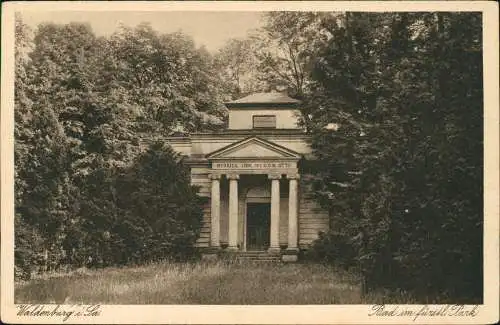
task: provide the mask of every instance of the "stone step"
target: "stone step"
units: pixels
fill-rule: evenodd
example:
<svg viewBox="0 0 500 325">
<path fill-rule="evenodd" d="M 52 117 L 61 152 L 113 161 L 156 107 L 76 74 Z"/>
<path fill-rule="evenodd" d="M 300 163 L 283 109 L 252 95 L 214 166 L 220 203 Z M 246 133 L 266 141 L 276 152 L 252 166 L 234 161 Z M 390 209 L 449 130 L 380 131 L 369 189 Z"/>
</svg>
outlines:
<svg viewBox="0 0 500 325">
<path fill-rule="evenodd" d="M 281 255 L 252 255 L 238 254 L 235 256 L 243 258 L 277 258 L 279 259 Z"/>
<path fill-rule="evenodd" d="M 281 256 L 279 255 L 272 255 L 266 252 L 241 252 L 236 255 L 236 259 L 242 261 L 281 261 Z"/>
<path fill-rule="evenodd" d="M 267 257 L 272 256 L 270 257 L 274 256 L 278 257 L 281 255 L 275 254 L 277 255 L 266 254 L 268 253 L 258 254 L 250 254 L 242 253 L 238 253 L 237 256 L 241 256 L 256 257 Z"/>
<path fill-rule="evenodd" d="M 237 261 L 254 262 L 281 262 L 281 259 L 277 258 L 270 258 L 266 259 L 262 258 L 258 259 L 248 258 L 237 258 Z"/>
<path fill-rule="evenodd" d="M 255 259 L 264 258 L 273 258 L 280 259 L 281 256 L 279 255 L 238 255 L 235 257 L 240 258 L 246 258 L 251 259 L 251 258 Z"/>
<path fill-rule="evenodd" d="M 259 255 L 270 255 L 269 252 L 265 251 L 242 251 L 237 253 L 240 255 L 252 255 L 250 256 Z"/>
</svg>

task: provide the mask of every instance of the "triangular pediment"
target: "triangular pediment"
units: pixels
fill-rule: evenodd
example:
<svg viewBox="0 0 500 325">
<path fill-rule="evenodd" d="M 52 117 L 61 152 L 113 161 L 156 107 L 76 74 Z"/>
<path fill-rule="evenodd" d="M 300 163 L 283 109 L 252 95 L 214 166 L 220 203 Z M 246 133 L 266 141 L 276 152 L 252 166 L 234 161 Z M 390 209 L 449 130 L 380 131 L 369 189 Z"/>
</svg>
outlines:
<svg viewBox="0 0 500 325">
<path fill-rule="evenodd" d="M 231 158 L 278 158 L 276 159 L 285 158 L 300 158 L 300 154 L 296 152 L 284 147 L 258 137 L 251 137 L 234 143 L 211 153 L 206 157 L 210 159 Z"/>
</svg>

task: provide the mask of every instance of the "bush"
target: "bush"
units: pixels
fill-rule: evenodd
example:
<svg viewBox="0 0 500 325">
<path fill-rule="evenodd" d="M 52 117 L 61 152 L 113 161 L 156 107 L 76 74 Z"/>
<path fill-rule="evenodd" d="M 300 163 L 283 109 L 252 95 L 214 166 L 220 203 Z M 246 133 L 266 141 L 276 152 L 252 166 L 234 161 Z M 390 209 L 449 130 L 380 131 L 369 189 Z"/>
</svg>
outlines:
<svg viewBox="0 0 500 325">
<path fill-rule="evenodd" d="M 334 263 L 340 266 L 347 268 L 355 265 L 356 260 L 355 259 L 356 255 L 350 236 L 330 230 L 327 232 L 320 232 L 318 238 L 313 243 L 310 250 L 308 252 L 309 258 L 318 261 L 329 263 Z"/>
<path fill-rule="evenodd" d="M 15 266 L 14 270 L 15 274 L 15 279 L 20 280 L 28 280 L 31 278 L 31 274 L 42 266 L 44 262 L 43 256 L 40 250 L 43 242 L 42 238 L 35 228 L 26 223 L 19 214 L 16 214 L 15 219 Z"/>
<path fill-rule="evenodd" d="M 152 145 L 135 159 L 131 165 L 118 168 L 111 166 L 102 160 L 97 162 L 92 171 L 77 182 L 80 192 L 79 196 L 73 197 L 70 203 L 76 207 L 73 215 L 65 221 L 52 237 L 41 231 L 38 223 L 29 224 L 25 219 L 30 218 L 31 214 L 21 213 L 16 214 L 16 226 L 15 269 L 16 279 L 28 280 L 33 272 L 39 271 L 56 270 L 62 265 L 77 268 L 85 267 L 92 268 L 132 264 L 141 264 L 151 261 L 166 260 L 187 260 L 197 257 L 195 243 L 199 235 L 201 225 L 203 200 L 197 194 L 197 189 L 190 184 L 189 171 L 171 148 L 161 143 Z"/>
<path fill-rule="evenodd" d="M 202 200 L 197 194 L 197 189 L 190 185 L 189 169 L 185 167 L 179 157 L 170 147 L 156 142 L 136 158 L 131 166 L 127 168 L 115 169 L 103 166 L 90 175 L 86 182 L 88 200 L 82 204 L 82 224 L 78 228 L 81 232 L 82 244 L 71 243 L 69 247 L 80 247 L 85 253 L 84 259 L 79 258 L 80 264 L 91 255 L 91 263 L 85 266 L 98 267 L 113 265 L 138 264 L 146 262 L 166 259 L 187 260 L 196 254 L 194 246 L 200 231 L 202 215 Z"/>
</svg>

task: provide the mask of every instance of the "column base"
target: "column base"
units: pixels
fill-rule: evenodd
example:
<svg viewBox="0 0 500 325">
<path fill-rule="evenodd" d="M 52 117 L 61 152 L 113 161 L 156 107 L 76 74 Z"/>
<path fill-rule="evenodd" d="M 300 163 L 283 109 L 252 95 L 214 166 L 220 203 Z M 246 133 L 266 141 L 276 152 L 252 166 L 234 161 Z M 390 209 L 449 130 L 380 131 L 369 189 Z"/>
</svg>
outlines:
<svg viewBox="0 0 500 325">
<path fill-rule="evenodd" d="M 208 247 L 202 248 L 201 253 L 201 257 L 202 261 L 213 261 L 217 259 L 220 251 L 220 247 L 215 246 L 212 246 Z"/>
<path fill-rule="evenodd" d="M 295 248 L 297 247 L 293 248 L 288 248 L 284 251 L 284 255 L 298 255 L 299 253 L 299 248 Z"/>
<path fill-rule="evenodd" d="M 299 248 L 287 248 L 284 252 L 282 256 L 282 261 L 285 262 L 294 262 L 298 261 Z"/>
<path fill-rule="evenodd" d="M 274 255 L 278 255 L 282 252 L 281 251 L 280 247 L 272 247 L 268 248 L 268 253 Z"/>
<path fill-rule="evenodd" d="M 204 254 L 217 254 L 221 249 L 221 247 L 219 246 L 211 246 L 204 248 L 202 252 Z"/>
<path fill-rule="evenodd" d="M 219 255 L 216 253 L 203 253 L 201 257 L 202 261 L 215 261 L 219 259 Z"/>
<path fill-rule="evenodd" d="M 239 251 L 239 248 L 236 246 L 229 246 L 224 250 L 230 252 L 235 252 Z"/>
<path fill-rule="evenodd" d="M 298 255 L 282 255 L 282 261 L 285 262 L 297 262 L 298 260 Z"/>
</svg>

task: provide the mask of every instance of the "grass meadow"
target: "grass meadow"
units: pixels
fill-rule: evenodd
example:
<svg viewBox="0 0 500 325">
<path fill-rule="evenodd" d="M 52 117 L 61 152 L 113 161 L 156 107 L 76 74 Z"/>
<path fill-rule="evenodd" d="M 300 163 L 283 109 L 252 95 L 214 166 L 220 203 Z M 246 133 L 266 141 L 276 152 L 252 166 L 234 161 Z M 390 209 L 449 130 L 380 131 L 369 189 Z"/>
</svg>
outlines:
<svg viewBox="0 0 500 325">
<path fill-rule="evenodd" d="M 15 283 L 15 303 L 108 304 L 242 304 L 345 304 L 386 303 L 387 296 L 382 294 L 373 294 L 362 297 L 359 279 L 352 273 L 320 264 L 293 264 L 220 261 L 215 262 L 181 263 L 156 263 L 143 266 L 101 269 L 97 270 L 81 270 L 64 274 L 48 274 L 25 282 Z M 396 298 L 401 304 L 402 297 Z"/>
</svg>

